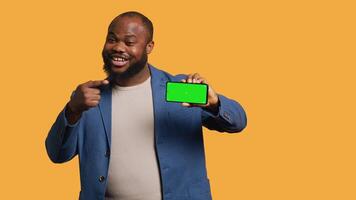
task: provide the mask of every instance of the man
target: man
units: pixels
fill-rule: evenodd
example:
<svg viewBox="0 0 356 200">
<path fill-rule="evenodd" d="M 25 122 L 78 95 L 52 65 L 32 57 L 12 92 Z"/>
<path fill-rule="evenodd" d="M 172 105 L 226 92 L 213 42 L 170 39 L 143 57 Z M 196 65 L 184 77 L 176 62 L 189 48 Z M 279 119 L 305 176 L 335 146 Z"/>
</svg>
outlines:
<svg viewBox="0 0 356 200">
<path fill-rule="evenodd" d="M 171 103 L 165 101 L 165 85 L 167 81 L 179 81 L 191 83 L 207 83 L 207 80 L 197 73 L 186 75 L 182 74 L 173 76 L 148 64 L 147 57 L 154 47 L 152 23 L 148 18 L 137 12 L 126 12 L 116 17 L 109 26 L 106 40 L 102 53 L 104 64 L 104 69 L 108 76 L 105 80 L 89 81 L 78 86 L 52 126 L 45 143 L 49 158 L 56 163 L 61 163 L 71 160 L 75 155 L 79 155 L 81 186 L 79 199 L 88 200 L 100 199 L 133 200 L 210 200 L 211 196 L 209 181 L 207 177 L 202 132 L 202 126 L 221 132 L 238 133 L 246 127 L 246 117 L 243 108 L 235 101 L 215 92 L 209 84 L 208 93 L 208 103 L 204 105 L 193 105 L 186 103 Z"/>
</svg>

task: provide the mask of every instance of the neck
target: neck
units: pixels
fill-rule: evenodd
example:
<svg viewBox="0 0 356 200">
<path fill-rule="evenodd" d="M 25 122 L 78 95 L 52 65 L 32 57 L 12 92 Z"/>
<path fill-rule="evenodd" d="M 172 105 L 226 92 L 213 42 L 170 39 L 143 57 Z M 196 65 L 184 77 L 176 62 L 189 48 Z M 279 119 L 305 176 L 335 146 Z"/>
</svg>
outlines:
<svg viewBox="0 0 356 200">
<path fill-rule="evenodd" d="M 146 63 L 144 68 L 139 72 L 133 76 L 126 79 L 119 79 L 117 78 L 114 80 L 115 84 L 120 86 L 127 87 L 136 85 L 142 83 L 150 77 L 150 71 L 147 63 Z"/>
</svg>

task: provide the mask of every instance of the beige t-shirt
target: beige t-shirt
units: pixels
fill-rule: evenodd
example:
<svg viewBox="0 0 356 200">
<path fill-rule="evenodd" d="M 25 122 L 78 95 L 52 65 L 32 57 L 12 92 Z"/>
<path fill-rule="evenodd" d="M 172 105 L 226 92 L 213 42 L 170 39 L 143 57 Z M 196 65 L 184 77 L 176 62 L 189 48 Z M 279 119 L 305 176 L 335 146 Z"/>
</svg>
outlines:
<svg viewBox="0 0 356 200">
<path fill-rule="evenodd" d="M 138 85 L 127 87 L 115 86 L 112 91 L 112 135 L 110 160 L 108 176 L 108 183 L 105 198 L 107 200 L 162 200 L 159 168 L 155 150 L 154 139 L 154 122 L 153 107 L 151 85 L 151 76 L 146 81 Z"/>
</svg>

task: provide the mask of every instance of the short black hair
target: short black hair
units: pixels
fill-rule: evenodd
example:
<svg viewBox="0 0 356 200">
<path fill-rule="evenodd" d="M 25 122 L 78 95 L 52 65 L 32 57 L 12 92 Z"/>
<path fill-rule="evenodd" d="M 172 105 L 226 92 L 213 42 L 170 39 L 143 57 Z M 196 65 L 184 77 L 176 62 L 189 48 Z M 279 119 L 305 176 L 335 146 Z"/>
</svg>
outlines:
<svg viewBox="0 0 356 200">
<path fill-rule="evenodd" d="M 154 29 L 153 28 L 153 24 L 150 19 L 149 19 L 144 15 L 143 14 L 136 11 L 130 11 L 122 13 L 113 19 L 109 26 L 109 28 L 119 19 L 125 17 L 138 17 L 140 19 L 147 30 L 149 34 L 148 37 L 148 41 L 146 42 L 149 42 L 153 40 L 153 33 Z"/>
</svg>

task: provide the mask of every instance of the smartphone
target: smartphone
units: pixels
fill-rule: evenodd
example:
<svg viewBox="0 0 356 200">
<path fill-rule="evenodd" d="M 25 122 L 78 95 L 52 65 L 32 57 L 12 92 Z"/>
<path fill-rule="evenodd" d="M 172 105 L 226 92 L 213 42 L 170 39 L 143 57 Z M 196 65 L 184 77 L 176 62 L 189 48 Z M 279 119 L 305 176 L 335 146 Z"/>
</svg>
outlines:
<svg viewBox="0 0 356 200">
<path fill-rule="evenodd" d="M 183 102 L 195 104 L 203 104 L 203 105 L 207 104 L 208 96 L 208 85 L 203 83 L 195 83 L 173 82 L 169 82 L 169 80 L 166 84 L 166 101 L 169 102 Z"/>
</svg>

